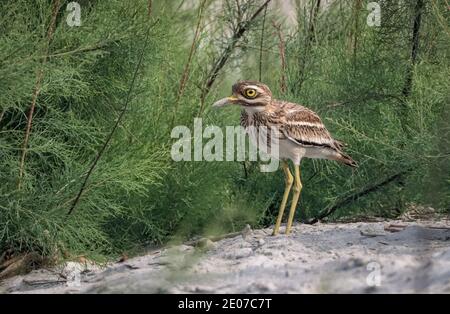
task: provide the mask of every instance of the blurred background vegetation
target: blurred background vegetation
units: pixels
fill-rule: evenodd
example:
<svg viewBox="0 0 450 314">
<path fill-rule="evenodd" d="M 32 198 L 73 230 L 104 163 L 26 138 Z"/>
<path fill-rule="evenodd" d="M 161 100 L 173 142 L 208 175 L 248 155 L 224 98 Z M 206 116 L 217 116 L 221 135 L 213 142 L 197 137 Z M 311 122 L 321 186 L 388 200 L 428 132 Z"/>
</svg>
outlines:
<svg viewBox="0 0 450 314">
<path fill-rule="evenodd" d="M 240 230 L 248 223 L 255 228 L 273 224 L 284 186 L 282 173 L 261 173 L 256 162 L 173 162 L 170 156 L 172 127 L 176 125 L 192 126 L 195 117 L 202 117 L 204 125 L 238 125 L 240 112 L 236 107 L 213 112 L 209 105 L 219 98 L 228 95 L 234 82 L 241 79 L 261 80 L 270 86 L 276 97 L 303 104 L 317 111 L 335 137 L 348 143 L 347 150 L 361 165 L 356 171 L 329 161 L 305 160 L 302 165 L 303 191 L 297 215 L 298 221 L 313 222 L 329 213 L 325 220 L 331 221 L 344 217 L 363 219 L 375 216 L 393 218 L 400 216 L 410 204 L 430 206 L 441 212 L 450 212 L 450 114 L 449 3 L 445 0 L 377 1 L 381 8 L 381 26 L 367 26 L 367 1 L 186 0 L 78 1 L 81 8 L 81 26 L 69 26 L 66 21 L 72 11 L 66 10 L 69 1 L 47 0 L 20 0 L 0 2 L 0 251 L 37 252 L 45 256 L 68 258 L 82 254 L 92 257 L 107 257 L 139 251 L 144 247 L 204 234 L 216 234 Z"/>
</svg>

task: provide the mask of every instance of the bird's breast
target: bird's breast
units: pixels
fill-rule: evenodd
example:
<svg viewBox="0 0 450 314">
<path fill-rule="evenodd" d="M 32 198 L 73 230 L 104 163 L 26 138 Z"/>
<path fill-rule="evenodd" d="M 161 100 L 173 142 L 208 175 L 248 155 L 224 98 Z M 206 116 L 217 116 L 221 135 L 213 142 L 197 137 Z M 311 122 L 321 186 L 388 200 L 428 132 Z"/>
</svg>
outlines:
<svg viewBox="0 0 450 314">
<path fill-rule="evenodd" d="M 248 135 L 250 140 L 258 149 L 270 154 L 271 148 L 278 144 L 278 138 L 277 134 L 272 134 L 273 130 L 270 125 L 269 121 L 263 114 L 259 113 L 251 113 L 244 110 L 241 116 L 241 125 L 245 130 Z"/>
<path fill-rule="evenodd" d="M 241 126 L 245 128 L 247 132 L 250 127 L 259 127 L 264 125 L 264 120 L 260 114 L 254 113 L 250 113 L 245 110 L 243 110 L 241 114 L 241 118 L 240 122 Z"/>
<path fill-rule="evenodd" d="M 245 130 L 251 142 L 260 150 L 268 154 L 277 159 L 281 158 L 293 160 L 297 165 L 305 153 L 305 149 L 289 140 L 285 136 L 280 130 L 281 123 L 280 119 L 276 119 L 270 115 L 259 113 L 250 114 L 249 112 L 243 111 L 241 115 L 241 125 Z"/>
</svg>

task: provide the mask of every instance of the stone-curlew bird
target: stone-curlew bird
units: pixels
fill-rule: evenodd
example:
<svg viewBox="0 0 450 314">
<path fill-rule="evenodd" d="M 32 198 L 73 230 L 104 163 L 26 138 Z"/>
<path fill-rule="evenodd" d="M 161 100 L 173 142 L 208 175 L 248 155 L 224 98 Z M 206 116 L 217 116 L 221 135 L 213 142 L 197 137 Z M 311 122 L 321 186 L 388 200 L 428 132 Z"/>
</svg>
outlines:
<svg viewBox="0 0 450 314">
<path fill-rule="evenodd" d="M 285 175 L 285 188 L 273 234 L 278 234 L 288 197 L 292 186 L 294 191 L 286 228 L 286 234 L 290 233 L 293 220 L 302 187 L 300 176 L 300 163 L 303 157 L 334 160 L 352 167 L 358 166 L 354 160 L 343 152 L 343 143 L 333 139 L 317 114 L 304 106 L 284 101 L 273 99 L 270 89 L 264 84 L 254 81 L 241 81 L 232 86 L 232 96 L 220 100 L 214 103 L 214 107 L 221 107 L 225 105 L 239 105 L 242 109 L 241 124 L 260 150 L 262 145 L 258 145 L 262 138 L 266 141 L 267 153 L 274 152 L 273 147 L 277 146 L 277 152 L 275 156 L 281 160 L 281 165 Z M 288 160 L 293 162 L 295 171 L 293 177 L 289 169 Z"/>
</svg>

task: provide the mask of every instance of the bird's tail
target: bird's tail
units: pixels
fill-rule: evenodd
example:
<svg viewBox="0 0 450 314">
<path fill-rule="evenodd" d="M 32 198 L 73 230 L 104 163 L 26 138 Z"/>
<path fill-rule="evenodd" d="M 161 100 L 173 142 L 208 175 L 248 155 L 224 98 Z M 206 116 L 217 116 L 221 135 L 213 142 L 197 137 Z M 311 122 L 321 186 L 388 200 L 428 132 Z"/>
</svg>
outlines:
<svg viewBox="0 0 450 314">
<path fill-rule="evenodd" d="M 343 150 L 346 145 L 343 141 L 334 140 L 334 148 L 335 152 L 334 157 L 335 160 L 349 166 L 354 168 L 358 167 L 357 163 L 348 155 L 344 153 L 343 154 Z"/>
<path fill-rule="evenodd" d="M 358 165 L 350 156 L 345 154 L 341 152 L 340 153 L 337 159 L 336 160 L 345 164 L 351 167 L 356 168 L 358 167 Z"/>
</svg>

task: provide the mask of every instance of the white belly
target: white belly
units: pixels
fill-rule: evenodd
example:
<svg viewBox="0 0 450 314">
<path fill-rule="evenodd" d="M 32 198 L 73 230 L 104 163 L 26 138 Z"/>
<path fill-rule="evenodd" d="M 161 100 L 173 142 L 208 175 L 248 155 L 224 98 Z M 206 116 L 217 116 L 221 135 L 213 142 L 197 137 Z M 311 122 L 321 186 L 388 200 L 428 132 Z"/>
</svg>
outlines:
<svg viewBox="0 0 450 314">
<path fill-rule="evenodd" d="M 280 135 L 274 130 L 272 130 L 272 134 L 268 135 L 268 132 L 271 132 L 270 129 L 264 128 L 249 127 L 245 129 L 253 146 L 255 146 L 258 150 L 263 152 L 276 159 L 290 159 L 295 164 L 300 164 L 301 159 L 308 154 L 308 148 L 299 145 L 285 138 L 280 139 Z M 268 137 L 269 136 L 270 142 L 268 145 Z"/>
<path fill-rule="evenodd" d="M 335 153 L 326 148 L 305 146 L 300 145 L 280 134 L 278 130 L 261 126 L 259 127 L 255 126 L 254 116 L 254 112 L 247 110 L 248 117 L 247 126 L 245 130 L 249 137 L 250 141 L 254 147 L 273 158 L 278 159 L 290 159 L 295 164 L 299 165 L 302 158 L 332 159 Z M 267 140 L 269 135 L 270 142 Z"/>
</svg>

